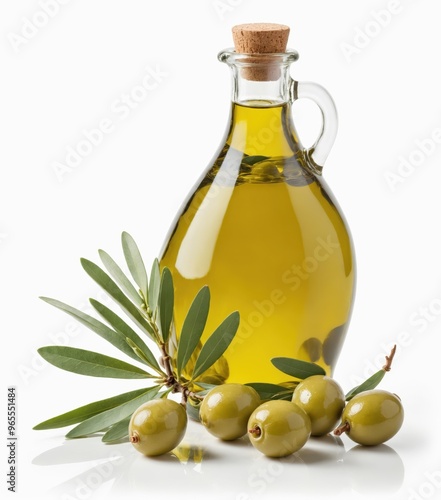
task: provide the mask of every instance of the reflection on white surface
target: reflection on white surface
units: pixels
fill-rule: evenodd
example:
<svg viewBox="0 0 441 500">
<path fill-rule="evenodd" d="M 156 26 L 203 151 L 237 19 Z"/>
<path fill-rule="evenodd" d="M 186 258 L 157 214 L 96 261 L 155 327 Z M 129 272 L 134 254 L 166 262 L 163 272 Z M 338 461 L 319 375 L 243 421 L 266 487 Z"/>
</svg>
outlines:
<svg viewBox="0 0 441 500">
<path fill-rule="evenodd" d="M 199 498 L 218 498 L 240 500 L 269 497 L 278 498 L 290 492 L 311 496 L 334 495 L 355 492 L 362 494 L 370 494 L 378 492 L 393 493 L 400 489 L 404 478 L 404 465 L 399 455 L 391 447 L 384 445 L 371 448 L 356 446 L 346 451 L 342 439 L 331 436 L 310 439 L 304 448 L 297 453 L 283 459 L 269 459 L 255 450 L 246 437 L 234 442 L 222 442 L 209 435 L 200 425 L 190 421 L 185 441 L 172 453 L 156 458 L 148 458 L 141 455 L 128 443 L 113 445 L 104 445 L 98 437 L 68 441 L 35 457 L 32 463 L 36 466 L 70 466 L 74 463 L 87 464 L 92 461 L 93 465 L 47 492 L 47 498 L 121 498 L 126 496 L 130 498 L 146 498 L 147 493 L 153 491 L 172 496 Z"/>
</svg>

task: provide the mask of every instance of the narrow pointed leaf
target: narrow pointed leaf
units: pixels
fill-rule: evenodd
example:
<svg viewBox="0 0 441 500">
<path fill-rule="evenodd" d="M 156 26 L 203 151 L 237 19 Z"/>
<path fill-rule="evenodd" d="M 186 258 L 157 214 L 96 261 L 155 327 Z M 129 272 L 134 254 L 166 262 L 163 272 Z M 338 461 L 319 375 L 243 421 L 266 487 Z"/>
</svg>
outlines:
<svg viewBox="0 0 441 500">
<path fill-rule="evenodd" d="M 199 382 L 197 382 L 196 385 L 199 386 L 205 390 L 203 391 L 208 391 L 215 387 L 216 387 L 221 384 L 210 384 Z M 200 394 L 202 393 L 198 391 L 198 394 Z"/>
<path fill-rule="evenodd" d="M 57 367 L 64 370 L 79 374 L 97 377 L 105 377 L 114 378 L 133 379 L 152 378 L 150 374 L 139 368 L 117 359 L 96 352 L 64 346 L 49 346 L 38 349 L 39 354 L 47 361 Z"/>
<path fill-rule="evenodd" d="M 160 276 L 160 272 L 158 259 L 154 259 L 152 266 L 150 277 L 150 283 L 148 293 L 148 304 L 153 314 L 158 304 L 159 291 L 161 278 Z"/>
<path fill-rule="evenodd" d="M 179 340 L 176 360 L 178 376 L 181 374 L 192 355 L 199 342 L 205 327 L 208 315 L 210 302 L 210 293 L 208 287 L 204 286 L 198 293 L 193 301 L 185 318 Z"/>
<path fill-rule="evenodd" d="M 112 258 L 109 254 L 102 250 L 99 250 L 99 254 L 102 262 L 106 269 L 116 282 L 127 295 L 138 307 L 142 306 L 144 302 L 137 290 L 132 284 L 118 265 Z"/>
<path fill-rule="evenodd" d="M 124 336 L 110 328 L 95 318 L 72 307 L 57 300 L 45 297 L 39 297 L 45 302 L 59 309 L 73 317 L 78 321 L 113 345 L 125 354 L 134 359 L 138 360 L 137 356 L 134 354 L 132 349 L 127 344 Z"/>
<path fill-rule="evenodd" d="M 354 396 L 362 392 L 373 389 L 378 386 L 378 385 L 382 380 L 386 372 L 382 369 L 381 369 L 366 380 L 361 384 L 355 387 L 347 393 L 345 397 L 346 401 L 350 401 Z"/>
<path fill-rule="evenodd" d="M 153 369 L 161 371 L 158 363 L 154 355 L 145 343 L 133 329 L 120 317 L 105 305 L 94 299 L 90 299 L 90 303 L 94 308 L 121 336 L 126 344 L 127 345 L 125 338 L 128 338 L 138 347 L 145 356 L 145 362 Z M 133 352 L 132 347 L 129 345 L 129 349 Z"/>
<path fill-rule="evenodd" d="M 272 364 L 278 369 L 284 373 L 296 378 L 303 379 L 313 375 L 326 375 L 325 370 L 317 364 L 296 359 L 292 358 L 282 357 L 276 357 L 271 359 Z"/>
<path fill-rule="evenodd" d="M 102 442 L 109 443 L 120 440 L 128 437 L 128 432 L 129 434 L 128 428 L 131 417 L 131 414 L 120 421 L 112 425 L 110 429 L 106 432 L 102 438 Z"/>
<path fill-rule="evenodd" d="M 148 279 L 143 260 L 138 247 L 132 236 L 126 232 L 122 232 L 122 245 L 125 258 L 131 274 L 137 285 L 138 285 L 145 300 L 147 303 L 148 297 Z"/>
<path fill-rule="evenodd" d="M 168 339 L 173 318 L 174 298 L 174 294 L 173 279 L 170 271 L 168 268 L 164 268 L 162 272 L 158 301 L 159 309 L 159 318 L 162 338 L 165 344 Z"/>
<path fill-rule="evenodd" d="M 153 330 L 136 306 L 130 301 L 118 286 L 99 266 L 88 260 L 83 258 L 81 262 L 83 268 L 89 276 L 109 294 L 122 308 L 127 314 L 148 336 L 154 340 L 154 335 Z"/>
<path fill-rule="evenodd" d="M 146 391 L 142 394 L 125 403 L 94 416 L 82 422 L 66 434 L 66 437 L 71 438 L 82 437 L 106 429 L 110 426 L 132 415 L 137 408 L 144 403 L 156 397 L 159 390 L 159 386 L 154 386 Z"/>
<path fill-rule="evenodd" d="M 223 354 L 230 344 L 236 333 L 240 320 L 239 312 L 235 311 L 228 316 L 218 327 L 207 340 L 203 346 L 196 361 L 192 377 L 193 380 L 203 373 L 215 363 Z"/>
<path fill-rule="evenodd" d="M 257 155 L 253 156 L 249 156 L 245 157 L 242 159 L 242 163 L 248 165 L 253 165 L 259 162 L 270 159 L 266 156 Z"/>
<path fill-rule="evenodd" d="M 97 401 L 80 407 L 42 422 L 35 426 L 33 430 L 43 430 L 59 428 L 69 426 L 83 421 L 107 410 L 111 409 L 137 397 L 145 393 L 147 389 L 138 389 L 109 398 Z"/>
<path fill-rule="evenodd" d="M 276 384 L 266 383 L 248 383 L 244 385 L 254 388 L 259 395 L 262 400 L 278 399 L 291 398 L 292 396 L 293 390 L 287 390 L 287 388 Z"/>
</svg>

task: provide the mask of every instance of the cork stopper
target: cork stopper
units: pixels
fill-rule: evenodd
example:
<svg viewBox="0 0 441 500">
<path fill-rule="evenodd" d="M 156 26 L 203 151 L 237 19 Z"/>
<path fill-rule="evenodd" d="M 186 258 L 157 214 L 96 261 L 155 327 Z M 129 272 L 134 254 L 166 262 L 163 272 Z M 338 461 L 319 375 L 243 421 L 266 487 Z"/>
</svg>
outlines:
<svg viewBox="0 0 441 500">
<path fill-rule="evenodd" d="M 235 49 L 236 53 L 257 55 L 261 54 L 280 53 L 285 53 L 290 29 L 287 25 L 268 23 L 250 23 L 248 24 L 237 25 L 232 28 Z M 249 63 L 249 66 L 242 68 L 242 76 L 248 80 L 259 81 L 272 81 L 278 79 L 280 75 L 280 69 L 275 65 L 271 63 L 271 58 L 263 56 L 261 57 L 253 57 L 248 60 L 244 59 L 243 62 Z"/>
</svg>

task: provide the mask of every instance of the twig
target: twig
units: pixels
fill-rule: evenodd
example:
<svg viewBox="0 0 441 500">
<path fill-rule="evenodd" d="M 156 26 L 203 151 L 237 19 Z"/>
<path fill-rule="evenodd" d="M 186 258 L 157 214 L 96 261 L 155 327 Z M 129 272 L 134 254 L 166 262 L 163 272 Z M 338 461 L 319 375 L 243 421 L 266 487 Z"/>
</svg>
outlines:
<svg viewBox="0 0 441 500">
<path fill-rule="evenodd" d="M 172 393 L 181 393 L 182 397 L 181 404 L 185 406 L 189 397 L 200 400 L 204 400 L 204 397 L 192 391 L 185 386 L 180 383 L 173 372 L 170 360 L 171 358 L 167 351 L 166 344 L 160 342 L 159 346 L 161 353 L 161 357 L 160 362 L 164 369 L 166 373 L 167 377 L 164 381 L 164 383 L 167 387 L 172 388 Z"/>
<path fill-rule="evenodd" d="M 391 369 L 392 362 L 396 352 L 396 345 L 394 345 L 389 355 L 390 356 L 386 356 L 386 363 L 383 367 L 382 369 L 386 372 L 389 372 Z"/>
</svg>

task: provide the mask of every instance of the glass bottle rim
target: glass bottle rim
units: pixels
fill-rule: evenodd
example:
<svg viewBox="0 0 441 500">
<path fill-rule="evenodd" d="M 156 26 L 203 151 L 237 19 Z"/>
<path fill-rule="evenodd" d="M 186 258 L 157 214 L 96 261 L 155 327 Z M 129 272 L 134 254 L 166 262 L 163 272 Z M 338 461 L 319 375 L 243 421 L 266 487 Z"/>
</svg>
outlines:
<svg viewBox="0 0 441 500">
<path fill-rule="evenodd" d="M 272 65 L 281 64 L 286 65 L 296 61 L 299 59 L 299 53 L 293 49 L 288 49 L 282 53 L 237 53 L 234 48 L 228 48 L 219 52 L 218 56 L 218 60 L 231 66 L 232 65 L 248 66 L 253 65 Z"/>
</svg>

